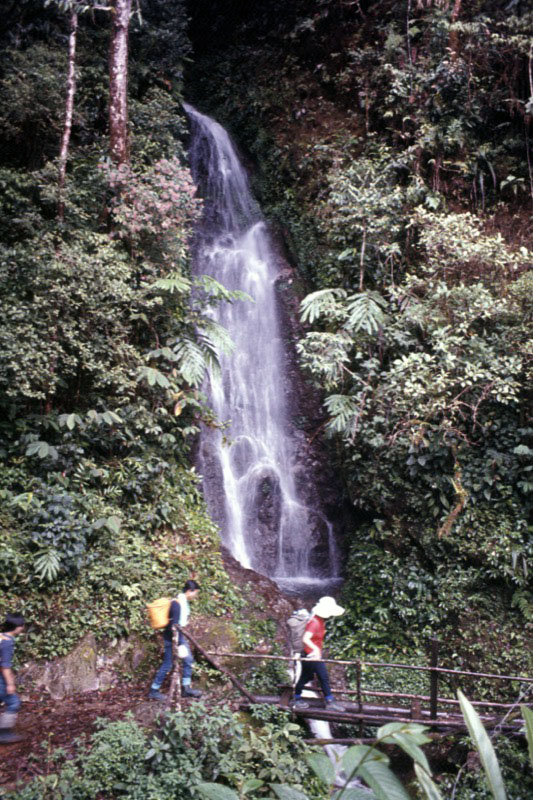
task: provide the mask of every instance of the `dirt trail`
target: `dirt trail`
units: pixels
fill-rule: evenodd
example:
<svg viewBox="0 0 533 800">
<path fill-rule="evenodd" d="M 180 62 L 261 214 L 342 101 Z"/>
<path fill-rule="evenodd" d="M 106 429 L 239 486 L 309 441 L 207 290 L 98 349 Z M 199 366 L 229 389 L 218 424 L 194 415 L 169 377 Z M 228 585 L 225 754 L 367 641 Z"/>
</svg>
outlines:
<svg viewBox="0 0 533 800">
<path fill-rule="evenodd" d="M 53 700 L 47 693 L 31 692 L 23 695 L 23 704 L 19 716 L 17 729 L 24 737 L 20 743 L 0 746 L 0 800 L 6 792 L 12 791 L 37 776 L 56 771 L 49 754 L 58 748 L 64 749 L 67 760 L 76 754 L 79 738 L 88 741 L 97 728 L 94 724 L 98 718 L 122 719 L 129 710 L 141 725 L 151 726 L 164 705 L 147 699 L 150 675 L 138 675 L 132 682 L 121 681 L 107 690 L 90 691 L 71 695 L 61 700 Z M 247 607 L 240 612 L 245 619 L 273 619 L 279 624 L 275 639 L 283 652 L 287 643 L 285 621 L 292 611 L 305 603 L 310 609 L 316 597 L 286 596 L 272 580 L 243 567 L 223 549 L 224 565 L 233 584 L 243 587 L 244 595 L 248 600 Z M 231 703 L 237 711 L 239 696 L 227 680 L 209 687 L 206 694 L 210 705 Z M 191 622 L 191 631 L 208 649 L 214 634 L 208 630 L 215 620 L 198 617 Z M 227 649 L 227 643 L 219 636 L 215 648 Z M 183 700 L 183 709 L 193 701 Z M 245 666 L 239 661 L 238 668 Z"/>
<path fill-rule="evenodd" d="M 46 774 L 47 770 L 53 771 L 49 764 L 48 753 L 57 748 L 63 748 L 72 757 L 77 749 L 76 740 L 82 737 L 89 738 L 95 730 L 95 720 L 101 716 L 115 720 L 123 717 L 128 710 L 142 712 L 142 706 L 150 704 L 146 697 L 146 681 L 142 684 L 126 683 L 103 692 L 97 691 L 80 693 L 58 701 L 34 694 L 24 701 L 18 720 L 17 731 L 25 738 L 19 743 L 0 746 L 0 798 L 3 792 L 15 789 L 18 782 L 24 783 L 37 775 Z"/>
</svg>

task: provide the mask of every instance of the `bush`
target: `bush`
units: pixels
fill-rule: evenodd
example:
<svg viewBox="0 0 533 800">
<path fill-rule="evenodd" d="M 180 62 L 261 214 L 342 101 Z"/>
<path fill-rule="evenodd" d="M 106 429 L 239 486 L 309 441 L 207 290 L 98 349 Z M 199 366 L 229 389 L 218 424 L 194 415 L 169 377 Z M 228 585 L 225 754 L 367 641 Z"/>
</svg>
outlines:
<svg viewBox="0 0 533 800">
<path fill-rule="evenodd" d="M 189 800 L 200 795 L 195 787 L 202 782 L 223 781 L 226 785 L 238 787 L 251 769 L 265 781 L 287 781 L 291 786 L 302 788 L 310 773 L 303 757 L 308 748 L 302 743 L 300 727 L 286 718 L 263 722 L 262 726 L 252 730 L 227 708 L 208 709 L 201 703 L 195 703 L 185 712 L 170 712 L 165 715 L 157 732 L 151 735 L 130 718 L 118 722 L 100 721 L 101 729 L 92 736 L 89 746 L 80 745 L 74 762 L 64 765 L 57 773 L 33 781 L 19 792 L 7 796 L 6 800 L 91 800 L 102 795 L 108 800 Z"/>
</svg>

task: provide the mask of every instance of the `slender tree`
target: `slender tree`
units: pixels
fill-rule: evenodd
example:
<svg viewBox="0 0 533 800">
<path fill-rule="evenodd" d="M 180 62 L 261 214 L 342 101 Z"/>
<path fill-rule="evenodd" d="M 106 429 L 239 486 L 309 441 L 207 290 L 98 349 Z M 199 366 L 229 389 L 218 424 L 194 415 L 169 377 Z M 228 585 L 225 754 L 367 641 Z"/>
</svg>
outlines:
<svg viewBox="0 0 533 800">
<path fill-rule="evenodd" d="M 64 190 L 66 179 L 66 173 L 72 126 L 76 85 L 76 59 L 78 20 L 79 15 L 90 10 L 110 10 L 109 6 L 104 6 L 94 2 L 80 2 L 80 0 L 45 0 L 45 6 L 55 6 L 61 11 L 69 14 L 68 68 L 67 73 L 64 123 L 60 147 L 58 174 L 58 218 L 61 222 L 64 217 L 65 206 L 64 197 Z"/>
<path fill-rule="evenodd" d="M 78 20 L 78 14 L 74 3 L 70 13 L 69 47 L 68 54 L 67 89 L 65 107 L 65 117 L 60 149 L 58 176 L 58 218 L 61 222 L 64 217 L 64 190 L 68 155 L 72 124 L 76 83 L 76 55 Z"/>
<path fill-rule="evenodd" d="M 111 6 L 112 20 L 112 27 L 109 56 L 110 93 L 109 104 L 110 154 L 112 162 L 119 165 L 128 161 L 128 121 L 127 98 L 128 76 L 128 36 L 132 4 L 132 0 L 112 0 Z"/>
<path fill-rule="evenodd" d="M 66 178 L 66 171 L 71 133 L 76 85 L 76 56 L 78 21 L 78 14 L 87 7 L 81 6 L 78 0 L 45 0 L 45 6 L 55 6 L 61 11 L 69 14 L 69 27 L 68 60 L 64 122 L 59 155 L 57 204 L 58 218 L 61 222 L 64 217 L 64 190 Z"/>
</svg>

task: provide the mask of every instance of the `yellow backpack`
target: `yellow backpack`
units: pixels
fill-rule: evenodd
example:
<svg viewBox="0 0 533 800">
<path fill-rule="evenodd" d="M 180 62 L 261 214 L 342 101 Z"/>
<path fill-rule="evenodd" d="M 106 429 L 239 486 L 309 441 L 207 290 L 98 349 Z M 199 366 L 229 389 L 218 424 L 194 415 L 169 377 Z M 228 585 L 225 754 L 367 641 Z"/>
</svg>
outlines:
<svg viewBox="0 0 533 800">
<path fill-rule="evenodd" d="M 147 605 L 146 606 L 151 627 L 156 630 L 161 629 L 166 627 L 169 621 L 169 615 L 172 598 L 160 598 Z"/>
</svg>

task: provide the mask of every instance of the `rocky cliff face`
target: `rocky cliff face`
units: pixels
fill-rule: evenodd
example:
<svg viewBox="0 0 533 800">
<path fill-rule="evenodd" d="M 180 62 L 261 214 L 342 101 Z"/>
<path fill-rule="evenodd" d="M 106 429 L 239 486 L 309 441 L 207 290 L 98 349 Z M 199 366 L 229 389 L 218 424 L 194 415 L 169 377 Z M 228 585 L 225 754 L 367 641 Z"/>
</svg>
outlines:
<svg viewBox="0 0 533 800">
<path fill-rule="evenodd" d="M 283 334 L 286 344 L 287 370 L 290 380 L 287 385 L 288 399 L 294 426 L 294 435 L 296 442 L 297 463 L 294 473 L 295 481 L 306 502 L 322 511 L 327 520 L 332 524 L 341 560 L 346 527 L 353 519 L 353 511 L 346 497 L 343 478 L 333 465 L 334 455 L 332 446 L 325 437 L 324 430 L 327 416 L 322 405 L 321 393 L 301 371 L 295 347 L 297 341 L 303 337 L 303 327 L 300 321 L 300 301 L 305 293 L 298 273 L 285 256 L 282 242 L 275 237 L 280 263 L 280 273 L 276 284 Z M 314 559 L 324 558 L 323 548 L 325 539 L 323 517 L 316 515 L 313 524 L 313 530 L 310 540 Z"/>
</svg>

